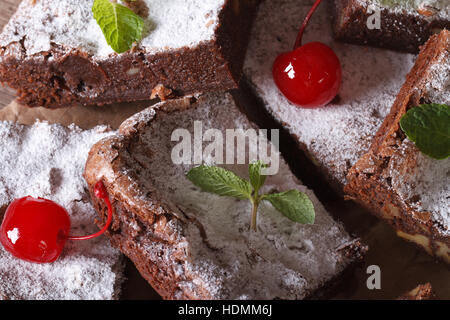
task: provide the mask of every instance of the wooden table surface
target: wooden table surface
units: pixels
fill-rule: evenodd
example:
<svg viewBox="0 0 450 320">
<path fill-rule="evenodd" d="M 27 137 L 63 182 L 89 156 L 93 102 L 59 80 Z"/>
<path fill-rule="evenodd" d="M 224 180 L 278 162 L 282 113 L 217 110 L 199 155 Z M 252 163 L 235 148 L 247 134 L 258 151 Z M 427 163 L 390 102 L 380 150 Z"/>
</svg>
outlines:
<svg viewBox="0 0 450 320">
<path fill-rule="evenodd" d="M 362 238 L 363 242 L 369 245 L 370 249 L 368 253 L 363 266 L 348 277 L 333 297 L 337 299 L 393 299 L 405 291 L 411 289 L 419 283 L 431 282 L 439 297 L 445 299 L 450 299 L 450 268 L 442 263 L 436 261 L 413 245 L 398 238 L 390 228 L 351 202 L 345 202 L 338 196 L 332 193 L 328 187 L 320 185 L 320 181 L 314 177 L 308 177 L 308 172 L 293 171 L 310 187 L 316 192 L 319 198 L 328 210 L 341 220 L 349 231 Z M 123 288 L 123 299 L 154 299 L 158 297 L 152 289 L 140 276 L 130 261 L 128 260 L 126 271 L 127 280 Z M 374 264 L 380 266 L 382 273 L 382 290 L 368 290 L 366 286 L 366 280 L 368 276 L 366 272 L 367 267 Z M 0 28 L 4 25 L 17 7 L 19 0 L 0 0 Z M 6 88 L 0 88 L 0 108 L 9 105 L 14 98 L 13 90 Z M 99 113 L 97 117 L 102 117 L 101 112 L 95 111 Z M 40 114 L 41 118 L 45 118 L 45 114 Z M 57 119 L 64 119 L 71 117 L 61 117 Z M 291 160 L 290 164 L 296 169 Z M 8 111 L 9 107 L 3 110 Z M 106 112 L 111 110 L 106 108 Z"/>
</svg>

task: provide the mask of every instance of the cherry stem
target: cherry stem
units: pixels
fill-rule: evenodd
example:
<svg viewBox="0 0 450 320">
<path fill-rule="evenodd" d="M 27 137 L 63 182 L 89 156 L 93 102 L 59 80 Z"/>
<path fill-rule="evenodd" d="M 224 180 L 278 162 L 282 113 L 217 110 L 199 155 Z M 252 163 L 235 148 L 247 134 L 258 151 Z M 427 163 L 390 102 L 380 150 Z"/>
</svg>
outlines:
<svg viewBox="0 0 450 320">
<path fill-rule="evenodd" d="M 314 4 L 308 13 L 304 20 L 300 29 L 294 46 L 294 50 L 301 46 L 302 44 L 302 39 L 304 31 L 306 28 L 311 17 L 315 11 L 317 7 L 318 7 L 322 0 L 316 0 Z"/>
<path fill-rule="evenodd" d="M 67 240 L 86 240 L 95 238 L 101 235 L 106 232 L 110 225 L 112 221 L 112 208 L 111 203 L 108 196 L 107 190 L 102 181 L 98 181 L 95 186 L 94 191 L 96 197 L 104 200 L 106 204 L 108 209 L 108 213 L 107 220 L 103 228 L 99 231 L 91 235 L 83 236 L 68 236 Z"/>
</svg>

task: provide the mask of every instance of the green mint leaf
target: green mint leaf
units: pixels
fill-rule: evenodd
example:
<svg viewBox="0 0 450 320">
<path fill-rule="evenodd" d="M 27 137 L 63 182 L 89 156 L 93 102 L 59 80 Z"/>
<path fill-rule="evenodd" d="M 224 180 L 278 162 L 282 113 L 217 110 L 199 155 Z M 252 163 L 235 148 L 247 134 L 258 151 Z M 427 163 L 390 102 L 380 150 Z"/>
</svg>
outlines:
<svg viewBox="0 0 450 320">
<path fill-rule="evenodd" d="M 438 104 L 424 104 L 409 110 L 400 120 L 400 126 L 410 140 L 414 142 L 418 149 L 423 153 L 435 159 L 447 159 L 450 155 L 450 106 Z"/>
<path fill-rule="evenodd" d="M 263 196 L 262 199 L 270 202 L 275 208 L 292 221 L 304 224 L 313 224 L 315 220 L 315 212 L 313 204 L 307 195 L 297 190 L 290 190 L 285 192 L 273 194 L 268 194 Z"/>
<path fill-rule="evenodd" d="M 249 175 L 250 181 L 256 193 L 258 192 L 260 188 L 264 185 L 266 178 L 266 176 L 261 174 L 261 170 L 268 166 L 259 161 L 249 164 Z"/>
<path fill-rule="evenodd" d="M 187 178 L 195 185 L 199 187 L 204 191 L 217 194 L 223 196 L 235 197 L 239 199 L 251 199 L 252 188 L 249 182 L 239 177 L 232 172 L 221 167 L 201 165 L 193 168 L 187 173 Z"/>
<path fill-rule="evenodd" d="M 107 42 L 116 53 L 122 53 L 129 50 L 132 47 L 133 43 L 139 41 L 142 37 L 144 26 L 144 20 L 133 12 L 133 11 L 126 7 L 117 3 L 110 2 L 109 0 L 94 0 L 92 8 L 93 15 L 104 35 Z"/>
</svg>

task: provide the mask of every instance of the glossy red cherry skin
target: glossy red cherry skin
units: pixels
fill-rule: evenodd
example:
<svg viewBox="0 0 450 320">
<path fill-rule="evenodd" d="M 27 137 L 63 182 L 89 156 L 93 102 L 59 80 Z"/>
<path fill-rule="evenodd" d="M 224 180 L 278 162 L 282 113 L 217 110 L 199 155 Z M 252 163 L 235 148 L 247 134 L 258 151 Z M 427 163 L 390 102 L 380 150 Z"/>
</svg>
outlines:
<svg viewBox="0 0 450 320">
<path fill-rule="evenodd" d="M 29 196 L 12 201 L 7 209 L 0 230 L 0 241 L 6 250 L 16 257 L 28 261 L 38 263 L 46 263 L 55 261 L 62 252 L 70 230 L 70 219 L 68 213 L 64 208 L 52 201 L 40 198 L 35 198 Z"/>
<path fill-rule="evenodd" d="M 331 48 L 320 42 L 310 42 L 290 52 L 284 53 L 278 56 L 274 62 L 272 71 L 275 83 L 284 96 L 292 103 L 304 108 L 316 108 L 324 106 L 333 100 L 339 92 L 342 78 L 342 71 L 339 59 Z"/>
</svg>

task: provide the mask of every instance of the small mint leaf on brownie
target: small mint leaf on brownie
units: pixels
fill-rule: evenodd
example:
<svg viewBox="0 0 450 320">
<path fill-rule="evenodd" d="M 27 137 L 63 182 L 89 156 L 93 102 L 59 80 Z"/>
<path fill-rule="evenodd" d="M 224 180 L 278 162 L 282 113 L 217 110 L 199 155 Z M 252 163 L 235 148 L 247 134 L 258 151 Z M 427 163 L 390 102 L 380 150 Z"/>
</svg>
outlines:
<svg viewBox="0 0 450 320">
<path fill-rule="evenodd" d="M 410 140 L 414 142 L 418 149 L 423 153 L 435 159 L 447 159 L 450 155 L 450 106 L 439 104 L 424 104 L 409 110 L 400 120 L 400 126 Z"/>
<path fill-rule="evenodd" d="M 133 43 L 139 41 L 142 37 L 144 26 L 144 20 L 127 7 L 109 0 L 94 0 L 92 8 L 93 15 L 101 29 L 109 46 L 117 53 L 122 53 L 127 51 L 132 47 Z"/>
</svg>

